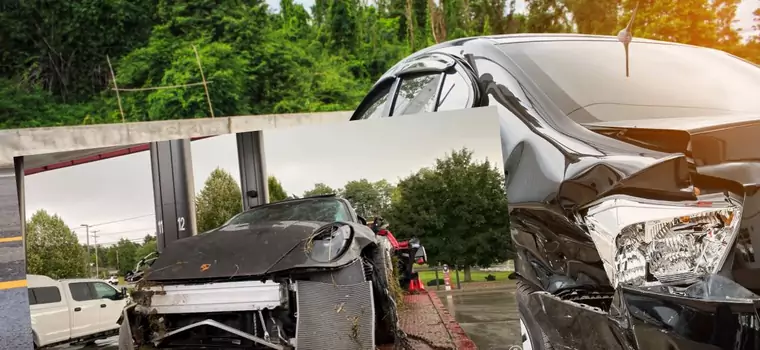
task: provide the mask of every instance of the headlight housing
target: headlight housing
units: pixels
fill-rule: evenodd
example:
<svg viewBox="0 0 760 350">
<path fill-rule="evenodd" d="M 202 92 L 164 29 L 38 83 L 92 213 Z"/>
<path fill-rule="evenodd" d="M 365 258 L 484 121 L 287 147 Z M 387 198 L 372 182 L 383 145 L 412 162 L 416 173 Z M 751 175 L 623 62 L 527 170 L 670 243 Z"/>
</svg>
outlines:
<svg viewBox="0 0 760 350">
<path fill-rule="evenodd" d="M 321 227 L 317 229 L 307 242 L 306 249 L 310 258 L 315 261 L 325 263 L 330 262 L 340 257 L 347 249 L 352 238 L 353 232 L 351 226 L 345 223 L 336 222 Z"/>
<path fill-rule="evenodd" d="M 585 222 L 602 259 L 608 276 L 614 287 L 621 283 L 636 286 L 659 285 L 683 285 L 693 283 L 703 276 L 715 273 L 722 267 L 737 236 L 742 210 L 737 200 L 721 194 L 702 197 L 696 202 L 672 202 L 647 200 L 626 196 L 613 196 L 591 206 L 585 218 Z"/>
</svg>

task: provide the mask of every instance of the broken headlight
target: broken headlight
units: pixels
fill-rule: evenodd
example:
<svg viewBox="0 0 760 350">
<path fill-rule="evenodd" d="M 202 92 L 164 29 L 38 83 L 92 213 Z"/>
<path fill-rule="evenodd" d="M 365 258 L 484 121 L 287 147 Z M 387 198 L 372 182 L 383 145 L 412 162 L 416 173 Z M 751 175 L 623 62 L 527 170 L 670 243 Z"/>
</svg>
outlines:
<svg viewBox="0 0 760 350">
<path fill-rule="evenodd" d="M 615 287 L 620 283 L 638 286 L 657 284 L 678 285 L 693 283 L 703 276 L 715 273 L 721 268 L 737 235 L 741 214 L 741 207 L 736 200 L 721 195 L 702 198 L 696 202 L 675 202 L 653 201 L 623 196 L 612 197 L 602 201 L 589 209 L 585 220 L 610 280 Z"/>
<path fill-rule="evenodd" d="M 310 258 L 318 262 L 326 263 L 334 260 L 341 256 L 349 246 L 352 236 L 353 231 L 349 225 L 344 223 L 336 222 L 324 226 L 316 230 L 307 243 L 307 252 Z"/>
</svg>

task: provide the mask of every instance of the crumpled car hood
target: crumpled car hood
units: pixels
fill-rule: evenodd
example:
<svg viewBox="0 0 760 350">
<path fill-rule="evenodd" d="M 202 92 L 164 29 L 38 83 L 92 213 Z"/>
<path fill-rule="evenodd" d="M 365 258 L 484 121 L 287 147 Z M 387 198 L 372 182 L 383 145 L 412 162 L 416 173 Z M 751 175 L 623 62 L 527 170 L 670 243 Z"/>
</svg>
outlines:
<svg viewBox="0 0 760 350">
<path fill-rule="evenodd" d="M 609 194 L 609 190 L 638 184 L 644 187 L 635 189 L 639 192 L 649 185 L 652 192 L 667 199 L 668 194 L 679 196 L 680 189 L 689 184 L 700 186 L 699 182 L 710 187 L 719 187 L 737 193 L 742 193 L 745 186 L 754 186 L 760 183 L 760 148 L 746 146 L 752 144 L 760 132 L 760 115 L 719 115 L 696 118 L 673 118 L 623 121 L 589 124 L 583 125 L 588 129 L 600 134 L 655 152 L 660 152 L 661 156 L 652 158 L 642 157 L 638 160 L 608 157 L 607 161 L 616 165 L 617 170 L 627 169 L 624 175 L 613 171 L 605 177 L 610 179 L 607 184 L 593 183 L 594 192 L 579 196 L 578 205 Z M 599 178 L 592 167 L 576 177 L 572 176 L 566 178 L 566 186 L 580 181 L 584 186 L 592 185 L 581 179 L 588 178 Z M 577 168 L 584 168 L 581 160 Z"/>
<path fill-rule="evenodd" d="M 326 224 L 322 222 L 283 221 L 247 225 L 227 226 L 177 241 L 169 245 L 146 273 L 145 281 L 200 280 L 254 276 L 261 276 L 276 270 L 280 271 L 309 264 L 310 260 L 304 250 L 304 244 L 315 230 Z"/>
</svg>

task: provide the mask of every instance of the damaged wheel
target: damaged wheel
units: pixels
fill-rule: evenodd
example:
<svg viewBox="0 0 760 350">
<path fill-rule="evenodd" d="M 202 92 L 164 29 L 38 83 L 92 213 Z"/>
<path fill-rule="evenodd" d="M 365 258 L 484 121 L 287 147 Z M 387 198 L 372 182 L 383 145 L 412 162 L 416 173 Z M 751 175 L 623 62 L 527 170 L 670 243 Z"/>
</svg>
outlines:
<svg viewBox="0 0 760 350">
<path fill-rule="evenodd" d="M 398 325 L 398 314 L 391 286 L 394 277 L 393 270 L 393 265 L 390 250 L 385 244 L 381 244 L 374 250 L 372 259 L 374 268 L 373 275 L 373 288 L 375 296 L 376 306 L 376 319 L 375 336 L 377 344 L 386 344 L 393 343 L 396 339 L 396 333 Z"/>
<path fill-rule="evenodd" d="M 518 278 L 516 286 L 515 296 L 518 307 L 518 311 L 520 319 L 521 337 L 522 350 L 552 350 L 554 349 L 545 333 L 541 329 L 534 321 L 528 307 L 528 301 L 529 295 L 539 290 L 531 284 L 523 280 Z"/>
</svg>

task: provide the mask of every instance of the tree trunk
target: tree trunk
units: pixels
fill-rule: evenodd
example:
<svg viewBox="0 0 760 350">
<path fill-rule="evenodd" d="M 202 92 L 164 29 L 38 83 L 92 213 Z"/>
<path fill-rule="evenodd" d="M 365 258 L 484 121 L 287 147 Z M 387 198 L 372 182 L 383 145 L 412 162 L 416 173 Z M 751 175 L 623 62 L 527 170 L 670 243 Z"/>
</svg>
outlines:
<svg viewBox="0 0 760 350">
<path fill-rule="evenodd" d="M 469 266 L 465 266 L 464 269 L 464 282 L 470 282 L 472 281 L 471 272 L 471 267 Z"/>
</svg>

